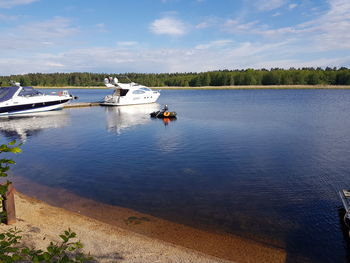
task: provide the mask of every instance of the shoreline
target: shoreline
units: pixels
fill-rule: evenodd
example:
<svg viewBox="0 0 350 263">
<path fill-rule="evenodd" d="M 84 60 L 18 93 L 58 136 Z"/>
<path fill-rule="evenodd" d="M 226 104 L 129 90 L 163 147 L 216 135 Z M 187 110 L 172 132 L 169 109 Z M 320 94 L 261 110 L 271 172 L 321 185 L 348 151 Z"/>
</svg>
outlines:
<svg viewBox="0 0 350 263">
<path fill-rule="evenodd" d="M 281 248 L 268 245 L 267 244 L 229 234 L 223 234 L 206 231 L 169 221 L 126 208 L 104 204 L 82 197 L 76 195 L 64 189 L 58 189 L 40 185 L 30 182 L 22 177 L 15 181 L 13 185 L 27 196 L 30 196 L 36 199 L 43 200 L 50 206 L 72 213 L 96 220 L 102 224 L 106 224 L 113 227 L 119 228 L 130 233 L 141 235 L 145 237 L 188 250 L 220 259 L 238 262 L 285 262 L 287 256 L 285 250 Z M 74 230 L 73 226 L 69 227 Z"/>
<path fill-rule="evenodd" d="M 244 85 L 236 85 L 238 86 L 232 85 L 234 86 L 209 86 L 189 87 L 191 86 L 183 87 L 176 86 L 158 87 L 148 87 L 155 90 L 214 90 L 253 90 L 257 89 L 266 90 L 285 89 L 287 90 L 294 89 L 298 90 L 303 89 L 350 89 L 350 85 L 250 85 L 252 86 Z M 39 89 L 104 89 L 109 90 L 104 86 L 72 86 L 54 87 L 34 86 L 34 88 Z"/>
<path fill-rule="evenodd" d="M 22 239 L 22 243 L 32 248 L 45 250 L 50 242 L 57 242 L 60 240 L 59 235 L 66 230 L 70 229 L 77 234 L 77 238 L 83 245 L 82 252 L 93 257 L 93 261 L 88 262 L 123 262 L 127 263 L 138 262 L 142 263 L 151 262 L 185 262 L 194 263 L 198 262 L 209 263 L 228 263 L 233 261 L 225 260 L 158 240 L 110 225 L 88 217 L 57 207 L 51 206 L 40 200 L 26 196 L 16 191 L 15 196 L 17 215 L 17 223 L 10 225 L 0 224 L 0 231 L 3 232 L 15 228 L 21 232 Z"/>
</svg>

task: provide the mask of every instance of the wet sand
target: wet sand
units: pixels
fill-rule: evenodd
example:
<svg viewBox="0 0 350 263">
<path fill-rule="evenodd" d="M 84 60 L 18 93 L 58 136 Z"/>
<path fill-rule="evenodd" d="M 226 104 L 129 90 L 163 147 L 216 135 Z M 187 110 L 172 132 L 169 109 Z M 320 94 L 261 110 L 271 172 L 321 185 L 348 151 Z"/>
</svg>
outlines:
<svg viewBox="0 0 350 263">
<path fill-rule="evenodd" d="M 122 229 L 128 233 L 136 233 L 149 238 L 178 246 L 222 259 L 238 262 L 285 262 L 286 258 L 286 252 L 282 249 L 232 235 L 209 232 L 161 219 L 126 208 L 104 204 L 85 198 L 76 195 L 64 189 L 59 189 L 38 185 L 23 178 L 16 177 L 14 186 L 30 196 L 43 200 L 51 205 L 60 207 L 80 215 L 88 216 L 104 224 Z M 68 219 L 68 223 L 72 222 L 70 228 L 74 229 L 74 220 Z M 18 208 L 20 216 L 23 206 Z"/>
</svg>

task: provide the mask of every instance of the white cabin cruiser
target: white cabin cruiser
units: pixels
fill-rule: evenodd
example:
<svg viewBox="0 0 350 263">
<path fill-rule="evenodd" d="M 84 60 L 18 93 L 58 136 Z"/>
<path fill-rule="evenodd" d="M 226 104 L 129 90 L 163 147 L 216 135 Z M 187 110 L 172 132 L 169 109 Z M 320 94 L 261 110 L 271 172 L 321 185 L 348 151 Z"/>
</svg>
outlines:
<svg viewBox="0 0 350 263">
<path fill-rule="evenodd" d="M 111 95 L 107 95 L 101 105 L 108 106 L 114 106 L 131 105 L 152 103 L 156 102 L 160 95 L 159 91 L 154 91 L 145 86 L 133 82 L 127 83 L 120 83 L 116 77 L 114 79 L 110 78 L 105 78 L 104 82 L 106 87 L 110 88 L 115 89 L 114 93 Z"/>
<path fill-rule="evenodd" d="M 6 116 L 18 114 L 24 114 L 28 113 L 48 111 L 55 110 L 63 108 L 63 105 L 71 101 L 74 98 L 66 91 L 61 91 L 56 94 L 52 94 L 48 95 L 42 93 L 36 90 L 31 87 L 23 87 L 17 82 L 12 82 L 13 86 L 11 87 L 0 87 L 0 116 Z"/>
</svg>

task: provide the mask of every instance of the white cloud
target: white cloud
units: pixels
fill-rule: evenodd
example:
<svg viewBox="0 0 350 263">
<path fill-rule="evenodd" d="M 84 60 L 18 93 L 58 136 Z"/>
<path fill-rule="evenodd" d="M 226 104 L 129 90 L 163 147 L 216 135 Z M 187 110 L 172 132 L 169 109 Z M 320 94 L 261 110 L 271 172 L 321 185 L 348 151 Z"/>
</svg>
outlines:
<svg viewBox="0 0 350 263">
<path fill-rule="evenodd" d="M 262 0 L 257 0 L 256 2 L 255 0 L 255 5 L 258 10 L 263 11 L 270 11 L 281 7 L 286 4 L 286 0 L 268 0 L 270 1 Z"/>
<path fill-rule="evenodd" d="M 118 44 L 116 45 L 121 46 L 127 47 L 134 46 L 135 46 L 139 43 L 135 41 L 120 41 L 116 43 Z"/>
<path fill-rule="evenodd" d="M 259 22 L 257 21 L 252 21 L 247 23 L 243 23 L 237 20 L 229 19 L 227 20 L 226 20 L 223 26 L 223 30 L 230 33 L 248 33 L 255 29 Z"/>
<path fill-rule="evenodd" d="M 20 16 L 16 16 L 8 15 L 0 14 L 0 20 L 7 21 L 13 21 L 18 19 L 19 17 Z"/>
<path fill-rule="evenodd" d="M 293 26 L 273 29 L 261 29 L 256 30 L 252 29 L 251 33 L 258 34 L 269 37 L 290 37 L 288 38 L 297 37 L 302 41 L 309 46 L 312 45 L 315 50 L 329 50 L 350 49 L 350 36 L 348 33 L 350 26 L 350 1 L 346 0 L 329 0 L 330 9 L 323 14 L 304 23 Z"/>
<path fill-rule="evenodd" d="M 248 34 L 257 38 L 261 36 L 268 38 L 266 41 L 272 40 L 277 40 L 281 38 L 288 39 L 299 39 L 299 46 L 305 48 L 310 47 L 313 52 L 331 50 L 337 51 L 341 49 L 350 49 L 350 35 L 348 31 L 350 27 L 350 1 L 346 0 L 328 0 L 329 5 L 329 9 L 318 15 L 312 16 L 312 19 L 306 22 L 286 27 L 272 28 L 266 24 L 262 24 L 258 21 L 242 22 L 238 20 L 229 19 L 223 24 L 222 29 L 224 31 L 233 34 Z"/>
<path fill-rule="evenodd" d="M 256 34 L 259 34 L 268 37 L 278 37 L 282 35 L 283 34 L 289 34 L 298 33 L 302 32 L 294 27 L 284 27 L 282 28 L 275 29 L 259 30 L 255 31 Z"/>
<path fill-rule="evenodd" d="M 180 36 L 186 34 L 187 32 L 186 26 L 181 20 L 170 17 L 163 17 L 165 18 L 158 19 L 153 22 L 150 26 L 150 30 L 155 34 L 159 35 L 163 35 Z"/>
<path fill-rule="evenodd" d="M 314 42 L 319 44 L 319 48 L 327 50 L 334 49 L 350 49 L 350 37 L 349 33 L 350 23 L 350 1 L 346 0 L 329 0 L 330 9 L 327 13 L 320 17 L 314 20 L 309 22 L 302 25 L 304 30 L 310 33 Z"/>
<path fill-rule="evenodd" d="M 24 5 L 31 4 L 31 3 L 39 1 L 40 0 L 0 0 L 0 8 L 10 8 L 20 5 Z"/>
<path fill-rule="evenodd" d="M 207 28 L 211 26 L 210 23 L 206 22 L 202 22 L 198 24 L 194 27 L 197 29 L 203 29 Z"/>
<path fill-rule="evenodd" d="M 51 45 L 59 44 L 65 42 L 69 36 L 72 36 L 80 31 L 76 28 L 72 27 L 69 19 L 64 18 L 60 17 L 55 17 L 55 18 L 48 20 L 37 22 L 33 22 L 18 26 L 18 27 L 8 29 L 5 31 L 0 31 L 0 33 L 3 37 L 0 40 L 0 54 L 7 50 L 32 48 L 30 49 L 39 49 L 44 46 Z"/>
<path fill-rule="evenodd" d="M 161 2 L 165 4 L 166 3 L 174 2 L 178 2 L 180 0 L 161 0 Z"/>
<path fill-rule="evenodd" d="M 23 25 L 18 28 L 21 33 L 25 33 L 25 35 L 37 38 L 38 39 L 48 39 L 53 40 L 62 39 L 75 33 L 79 30 L 70 26 L 70 19 L 65 18 L 61 17 L 56 17 L 52 19 L 39 22 L 34 22 Z"/>
<path fill-rule="evenodd" d="M 213 41 L 205 44 L 201 44 L 196 46 L 195 49 L 203 49 L 216 48 L 220 48 L 228 45 L 232 43 L 234 41 L 230 40 L 215 40 L 217 41 Z"/>
<path fill-rule="evenodd" d="M 108 32 L 107 28 L 106 30 L 106 25 L 103 23 L 99 23 L 95 25 L 95 28 L 100 32 Z"/>
<path fill-rule="evenodd" d="M 302 60 L 295 59 L 277 60 L 272 60 L 263 62 L 259 62 L 255 64 L 254 68 L 260 69 L 263 68 L 285 68 L 287 69 L 291 67 L 297 68 L 310 67 L 323 67 L 321 68 L 330 67 L 339 67 L 349 65 L 350 59 L 349 55 L 348 57 L 340 58 L 320 58 L 306 61 Z"/>
<path fill-rule="evenodd" d="M 297 7 L 299 5 L 294 3 L 293 4 L 289 4 L 288 8 L 291 9 L 293 9 Z"/>
<path fill-rule="evenodd" d="M 209 28 L 215 26 L 219 24 L 219 19 L 214 17 L 208 17 L 210 18 L 206 18 L 205 20 L 200 23 L 199 23 L 196 25 L 195 26 L 196 29 L 204 29 Z"/>
<path fill-rule="evenodd" d="M 66 66 L 60 63 L 52 62 L 49 61 L 45 63 L 46 66 L 52 68 L 62 68 Z"/>
<path fill-rule="evenodd" d="M 280 67 L 284 68 L 310 66 L 316 67 L 335 66 L 345 66 L 350 64 L 350 55 L 339 58 L 329 58 L 325 57 L 321 58 L 316 54 L 315 56 L 310 56 L 310 50 L 303 51 L 302 48 L 296 48 L 294 41 L 274 41 L 273 43 L 253 42 L 248 42 L 237 43 L 230 40 L 217 40 L 204 45 L 198 45 L 192 48 L 177 49 L 169 48 L 158 49 L 122 46 L 111 48 L 102 47 L 98 48 L 81 48 L 59 53 L 45 54 L 38 52 L 29 54 L 25 57 L 12 57 L 0 56 L 0 67 L 3 75 L 33 72 L 77 72 L 81 71 L 94 72 L 194 72 L 223 69 L 260 68 Z M 306 57 L 300 52 L 305 52 Z"/>
</svg>

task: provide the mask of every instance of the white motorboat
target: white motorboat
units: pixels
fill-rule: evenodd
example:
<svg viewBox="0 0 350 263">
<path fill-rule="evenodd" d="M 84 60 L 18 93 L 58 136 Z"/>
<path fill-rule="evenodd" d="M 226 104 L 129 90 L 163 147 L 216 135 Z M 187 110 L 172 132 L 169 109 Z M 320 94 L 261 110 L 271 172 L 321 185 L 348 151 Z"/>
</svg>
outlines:
<svg viewBox="0 0 350 263">
<path fill-rule="evenodd" d="M 6 116 L 18 114 L 24 114 L 28 113 L 48 111 L 55 110 L 63 108 L 63 105 L 68 103 L 74 98 L 66 90 L 53 94 L 46 95 L 36 90 L 31 87 L 23 87 L 17 82 L 12 82 L 13 86 L 11 87 L 0 87 L 0 116 Z"/>
<path fill-rule="evenodd" d="M 117 78 L 111 79 L 113 78 L 105 78 L 105 85 L 109 88 L 114 89 L 114 93 L 105 97 L 101 105 L 110 106 L 114 106 L 131 105 L 152 103 L 156 102 L 160 95 L 160 91 L 154 91 L 147 87 L 133 82 L 127 83 L 120 83 Z"/>
</svg>

